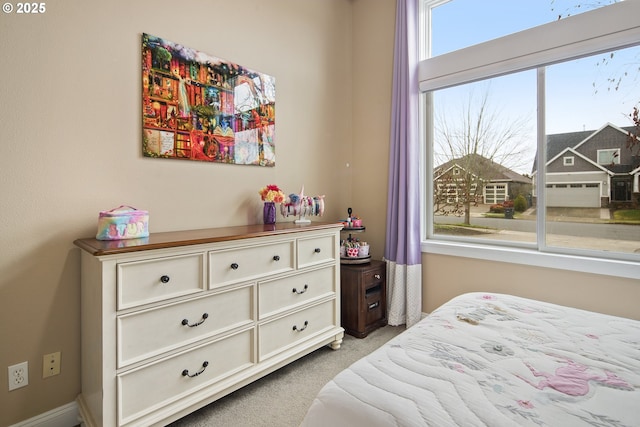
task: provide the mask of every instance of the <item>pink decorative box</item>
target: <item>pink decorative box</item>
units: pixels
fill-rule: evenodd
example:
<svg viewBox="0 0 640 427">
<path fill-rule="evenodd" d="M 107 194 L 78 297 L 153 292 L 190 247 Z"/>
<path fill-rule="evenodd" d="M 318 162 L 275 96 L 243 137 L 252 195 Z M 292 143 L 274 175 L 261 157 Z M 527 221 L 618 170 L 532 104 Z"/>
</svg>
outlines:
<svg viewBox="0 0 640 427">
<path fill-rule="evenodd" d="M 107 211 L 102 211 L 99 213 L 98 228 L 96 239 L 101 240 L 116 240 L 148 237 L 149 233 L 148 228 L 148 212 L 124 205 Z"/>
<path fill-rule="evenodd" d="M 347 256 L 352 258 L 357 257 L 358 257 L 359 249 L 356 247 L 351 247 L 346 249 L 347 255 Z"/>
</svg>

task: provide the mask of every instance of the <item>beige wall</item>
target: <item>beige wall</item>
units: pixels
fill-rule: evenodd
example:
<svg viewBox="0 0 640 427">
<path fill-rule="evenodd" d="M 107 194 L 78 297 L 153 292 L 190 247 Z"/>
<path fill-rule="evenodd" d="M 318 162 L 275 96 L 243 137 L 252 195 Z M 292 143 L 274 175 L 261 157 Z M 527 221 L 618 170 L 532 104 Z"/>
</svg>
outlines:
<svg viewBox="0 0 640 427">
<path fill-rule="evenodd" d="M 360 237 L 371 241 L 373 257 L 382 258 L 385 234 L 387 166 L 395 0 L 281 0 L 191 1 L 180 9 L 180 2 L 161 0 L 94 2 L 68 0 L 51 4 L 43 16 L 0 15 L 0 118 L 0 409 L 0 426 L 24 420 L 73 401 L 80 390 L 79 365 L 79 251 L 71 244 L 75 238 L 94 235 L 98 211 L 125 203 L 149 210 L 151 232 L 260 222 L 260 203 L 256 192 L 263 184 L 278 183 L 289 193 L 304 183 L 307 193 L 326 194 L 328 221 L 344 217 L 348 206 L 363 217 L 367 230 Z M 147 159 L 140 155 L 140 34 L 144 31 L 275 76 L 277 88 L 277 167 L 265 168 Z M 638 281 L 431 254 L 423 256 L 423 311 L 428 312 L 454 295 L 475 290 L 506 292 L 640 319 Z M 7 365 L 29 360 L 30 386 L 7 393 Z M 62 351 L 62 373 L 42 381 L 42 354 Z"/>
<path fill-rule="evenodd" d="M 297 192 L 304 183 L 307 194 L 326 194 L 327 220 L 338 220 L 351 201 L 350 175 L 358 170 L 356 164 L 347 169 L 352 149 L 352 6 L 349 0 L 317 0 L 151 1 L 102 1 L 67 0 L 47 3 L 47 11 L 39 16 L 0 15 L 0 195 L 0 427 L 16 423 L 73 401 L 80 391 L 79 364 L 79 250 L 72 245 L 75 238 L 95 235 L 98 211 L 126 204 L 149 210 L 151 232 L 260 222 L 259 187 L 275 182 L 289 192 Z M 277 92 L 276 133 L 277 167 L 266 168 L 144 158 L 141 154 L 141 74 L 140 44 L 143 31 L 275 76 Z M 7 366 L 28 360 L 30 386 L 7 392 Z M 57 351 L 62 353 L 61 375 L 42 380 L 42 355 Z"/>
<path fill-rule="evenodd" d="M 481 291 L 506 293 L 618 316 L 628 317 L 640 320 L 640 280 L 614 277 L 557 269 L 534 267 L 522 265 L 432 254 L 423 254 L 423 312 L 430 312 L 453 297 L 466 292 Z"/>
<path fill-rule="evenodd" d="M 353 154 L 351 164 L 353 174 L 351 184 L 352 191 L 351 204 L 355 214 L 361 215 L 367 231 L 357 237 L 370 243 L 372 256 L 378 260 L 383 256 L 385 240 L 388 166 L 391 104 L 391 99 L 396 0 L 353 0 L 353 97 L 354 101 L 353 116 Z"/>
</svg>

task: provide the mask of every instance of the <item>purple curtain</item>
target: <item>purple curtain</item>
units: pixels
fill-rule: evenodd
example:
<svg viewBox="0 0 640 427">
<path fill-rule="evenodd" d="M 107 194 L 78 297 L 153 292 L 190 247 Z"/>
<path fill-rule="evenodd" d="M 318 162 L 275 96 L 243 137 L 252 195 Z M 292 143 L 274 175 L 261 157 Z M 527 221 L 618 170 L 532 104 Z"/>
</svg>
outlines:
<svg viewBox="0 0 640 427">
<path fill-rule="evenodd" d="M 387 262 L 389 294 L 389 324 L 395 325 L 404 324 L 409 327 L 419 321 L 421 316 L 422 282 L 420 236 L 420 210 L 421 200 L 419 123 L 418 118 L 419 102 L 418 71 L 418 0 L 397 0 L 391 121 L 385 258 Z"/>
</svg>

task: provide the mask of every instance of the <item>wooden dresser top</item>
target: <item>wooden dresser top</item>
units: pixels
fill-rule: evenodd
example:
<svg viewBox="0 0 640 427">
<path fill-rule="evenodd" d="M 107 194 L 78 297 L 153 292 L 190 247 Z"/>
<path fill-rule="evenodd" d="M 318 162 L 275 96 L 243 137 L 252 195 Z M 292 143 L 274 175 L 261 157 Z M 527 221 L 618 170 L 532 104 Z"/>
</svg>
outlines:
<svg viewBox="0 0 640 427">
<path fill-rule="evenodd" d="M 179 231 L 154 233 L 145 238 L 106 241 L 93 238 L 82 238 L 74 241 L 75 245 L 95 256 L 112 255 L 123 253 L 156 249 L 170 248 L 182 246 L 202 244 L 259 237 L 326 229 L 339 229 L 343 228 L 343 223 L 329 223 L 313 222 L 309 224 L 296 224 L 292 222 L 286 222 L 267 225 L 263 224 Z"/>
</svg>

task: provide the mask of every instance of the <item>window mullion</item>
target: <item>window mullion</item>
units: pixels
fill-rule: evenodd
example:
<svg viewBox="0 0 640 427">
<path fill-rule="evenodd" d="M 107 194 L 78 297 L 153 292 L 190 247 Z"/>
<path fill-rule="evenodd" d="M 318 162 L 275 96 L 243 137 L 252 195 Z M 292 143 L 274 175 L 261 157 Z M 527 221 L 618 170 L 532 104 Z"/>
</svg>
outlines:
<svg viewBox="0 0 640 427">
<path fill-rule="evenodd" d="M 546 121 L 545 116 L 546 112 L 545 105 L 545 82 L 546 70 L 544 66 L 537 69 L 537 128 L 537 156 L 536 161 L 538 166 L 536 169 L 535 184 L 537 189 L 536 196 L 536 225 L 537 243 L 539 251 L 545 251 L 547 247 L 546 242 L 546 165 Z"/>
</svg>

